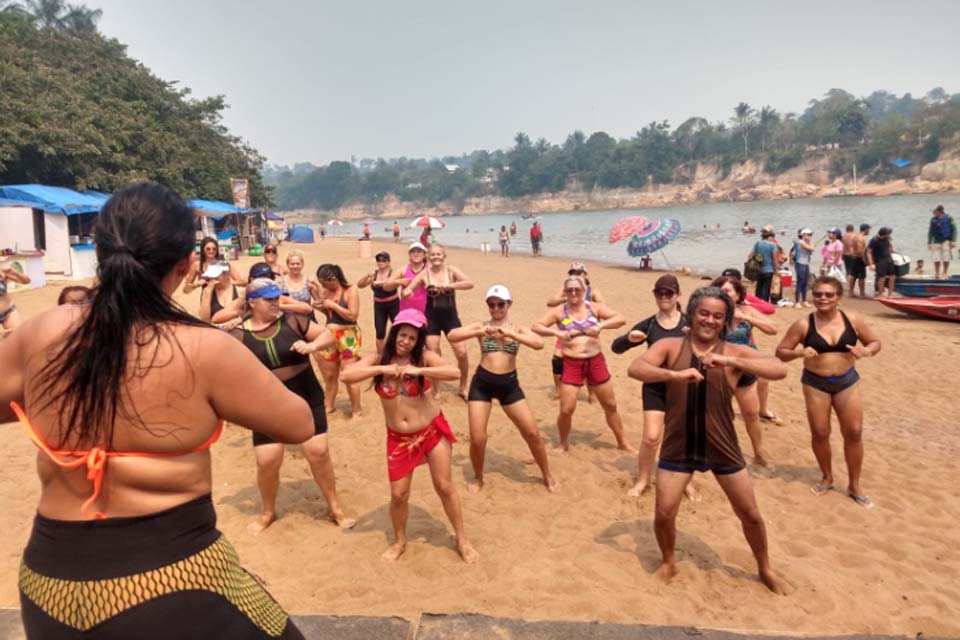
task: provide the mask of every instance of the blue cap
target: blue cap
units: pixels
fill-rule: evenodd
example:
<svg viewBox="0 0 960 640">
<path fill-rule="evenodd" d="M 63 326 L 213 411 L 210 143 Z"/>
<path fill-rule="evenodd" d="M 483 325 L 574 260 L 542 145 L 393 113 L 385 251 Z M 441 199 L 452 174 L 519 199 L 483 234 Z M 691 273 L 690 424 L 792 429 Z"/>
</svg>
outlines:
<svg viewBox="0 0 960 640">
<path fill-rule="evenodd" d="M 271 284 L 268 286 L 262 287 L 254 291 L 247 291 L 246 296 L 247 300 L 256 298 L 275 299 L 280 297 L 283 293 L 281 289 L 276 284 Z"/>
</svg>

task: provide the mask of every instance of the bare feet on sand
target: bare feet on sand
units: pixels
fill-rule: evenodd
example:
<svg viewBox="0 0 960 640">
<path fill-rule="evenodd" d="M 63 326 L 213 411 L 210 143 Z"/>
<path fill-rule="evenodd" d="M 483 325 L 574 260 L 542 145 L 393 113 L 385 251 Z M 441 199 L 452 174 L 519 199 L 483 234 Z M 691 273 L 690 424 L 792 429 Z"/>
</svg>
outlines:
<svg viewBox="0 0 960 640">
<path fill-rule="evenodd" d="M 544 478 L 544 484 L 546 488 L 549 493 L 558 493 L 560 488 L 560 483 L 551 477 L 551 478 Z"/>
<path fill-rule="evenodd" d="M 645 482 L 638 481 L 633 487 L 628 490 L 628 496 L 633 498 L 639 497 L 649 489 L 649 485 Z"/>
<path fill-rule="evenodd" d="M 356 519 L 345 517 L 342 512 L 330 513 L 330 519 L 342 529 L 352 529 L 358 523 Z"/>
<path fill-rule="evenodd" d="M 476 478 L 467 482 L 467 487 L 468 493 L 473 494 L 478 494 L 482 490 L 483 486 L 483 479 Z"/>
<path fill-rule="evenodd" d="M 759 573 L 759 579 L 772 592 L 779 595 L 789 595 L 796 589 L 789 581 L 779 576 L 773 569 L 768 569 L 767 571 Z"/>
<path fill-rule="evenodd" d="M 561 442 L 553 447 L 553 451 L 558 454 L 564 454 L 569 452 L 569 443 L 565 443 Z"/>
<path fill-rule="evenodd" d="M 328 415 L 333 415 L 337 413 L 337 410 L 335 406 L 327 407 L 326 411 Z"/>
<path fill-rule="evenodd" d="M 638 455 L 638 450 L 626 443 L 618 444 L 618 449 L 634 455 Z"/>
<path fill-rule="evenodd" d="M 479 554 L 473 546 L 466 540 L 458 541 L 458 550 L 464 561 L 468 564 L 473 564 L 479 560 Z"/>
<path fill-rule="evenodd" d="M 353 412 L 351 416 L 351 422 L 357 422 L 361 420 L 363 416 L 363 415 L 361 411 L 356 411 L 358 412 Z"/>
<path fill-rule="evenodd" d="M 264 513 L 254 521 L 247 525 L 247 531 L 252 535 L 256 536 L 272 524 L 276 519 L 275 513 Z"/>
<path fill-rule="evenodd" d="M 406 541 L 398 541 L 392 545 L 382 554 L 381 559 L 384 561 L 392 562 L 398 560 L 404 552 L 406 548 Z"/>
<path fill-rule="evenodd" d="M 670 582 L 673 577 L 677 575 L 677 568 L 675 563 L 662 563 L 654 573 L 655 577 L 664 582 Z"/>
</svg>

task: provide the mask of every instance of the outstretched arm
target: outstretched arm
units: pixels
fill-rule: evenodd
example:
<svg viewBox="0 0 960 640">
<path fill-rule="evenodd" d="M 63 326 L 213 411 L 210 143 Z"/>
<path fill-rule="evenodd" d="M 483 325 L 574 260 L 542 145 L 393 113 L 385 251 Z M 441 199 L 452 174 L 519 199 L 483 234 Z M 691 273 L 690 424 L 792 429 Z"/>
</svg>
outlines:
<svg viewBox="0 0 960 640">
<path fill-rule="evenodd" d="M 647 339 L 647 335 L 643 328 L 648 327 L 649 319 L 645 319 L 635 324 L 633 328 L 627 333 L 617 337 L 612 343 L 611 348 L 612 352 L 618 354 L 624 353 L 628 350 L 644 343 Z"/>
</svg>

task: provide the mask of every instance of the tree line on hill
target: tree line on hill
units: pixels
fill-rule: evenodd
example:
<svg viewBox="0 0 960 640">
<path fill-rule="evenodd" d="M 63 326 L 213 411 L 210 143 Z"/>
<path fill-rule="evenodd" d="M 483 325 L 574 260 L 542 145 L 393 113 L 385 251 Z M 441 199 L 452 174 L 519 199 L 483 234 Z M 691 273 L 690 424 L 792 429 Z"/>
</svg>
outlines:
<svg viewBox="0 0 960 640">
<path fill-rule="evenodd" d="M 518 132 L 510 149 L 478 152 L 432 160 L 402 158 L 337 161 L 318 167 L 306 162 L 289 167 L 266 166 L 262 177 L 274 190 L 275 202 L 280 209 L 317 208 L 331 211 L 354 199 L 372 204 L 393 193 L 402 200 L 435 204 L 441 201 L 463 202 L 468 197 L 487 195 L 518 197 L 571 188 L 641 188 L 651 184 L 689 183 L 697 162 L 716 162 L 724 175 L 735 162 L 751 159 L 763 162 L 767 172 L 777 174 L 799 165 L 806 155 L 831 149 L 834 175 L 847 174 L 855 163 L 861 176 L 877 179 L 893 178 L 903 171 L 892 163 L 898 157 L 922 164 L 936 159 L 943 143 L 960 131 L 960 93 L 951 95 L 939 86 L 920 98 L 879 90 L 861 99 L 841 89 L 831 89 L 821 98 L 811 100 L 801 114 L 781 112 L 767 105 L 758 109 L 741 101 L 727 121 L 711 122 L 701 117 L 690 117 L 674 129 L 667 120 L 646 124 L 631 138 L 618 140 L 601 130 L 590 135 L 575 130 L 559 145 Z"/>
<path fill-rule="evenodd" d="M 191 97 L 189 90 L 155 76 L 139 62 L 128 56 L 124 45 L 97 32 L 100 11 L 55 0 L 0 2 L 0 184 L 34 183 L 111 192 L 134 181 L 150 180 L 167 185 L 185 197 L 231 201 L 230 177 L 250 180 L 252 203 L 256 206 L 270 205 L 270 194 L 259 177 L 264 161 L 257 151 L 229 132 L 220 121 L 225 104 L 223 96 L 199 100 Z"/>
</svg>

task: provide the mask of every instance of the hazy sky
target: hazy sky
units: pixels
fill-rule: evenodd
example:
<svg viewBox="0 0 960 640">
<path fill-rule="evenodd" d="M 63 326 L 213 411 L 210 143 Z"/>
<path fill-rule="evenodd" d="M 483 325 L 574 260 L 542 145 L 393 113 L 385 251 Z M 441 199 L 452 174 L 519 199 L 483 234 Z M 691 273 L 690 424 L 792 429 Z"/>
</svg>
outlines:
<svg viewBox="0 0 960 640">
<path fill-rule="evenodd" d="M 616 137 L 629 137 L 651 120 L 668 119 L 675 126 L 691 115 L 726 120 L 738 101 L 801 112 L 807 101 L 836 86 L 863 96 L 878 88 L 921 96 L 934 86 L 960 92 L 960 0 L 659 1 L 520 0 L 424 1 L 212 0 L 85 0 L 87 5 L 104 9 L 100 30 L 128 45 L 128 52 L 165 80 L 178 80 L 199 96 L 224 94 L 230 107 L 224 119 L 231 131 L 253 143 L 273 164 L 371 157 L 430 157 L 509 147 L 517 130 L 560 144 L 572 130 L 604 130 Z"/>
</svg>

